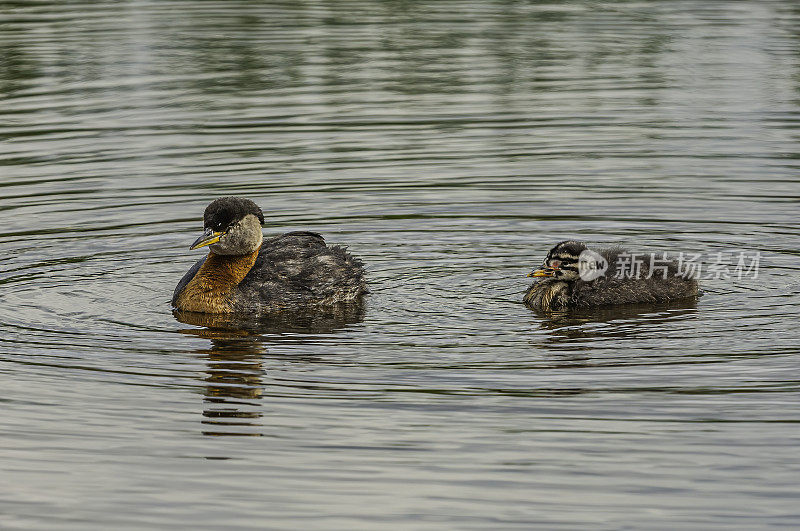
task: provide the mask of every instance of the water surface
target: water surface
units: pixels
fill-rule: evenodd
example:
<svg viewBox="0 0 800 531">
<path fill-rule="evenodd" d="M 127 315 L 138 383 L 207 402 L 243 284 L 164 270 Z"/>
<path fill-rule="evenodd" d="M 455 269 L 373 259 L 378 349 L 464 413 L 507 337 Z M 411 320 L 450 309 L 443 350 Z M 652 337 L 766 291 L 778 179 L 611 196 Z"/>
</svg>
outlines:
<svg viewBox="0 0 800 531">
<path fill-rule="evenodd" d="M 578 528 L 743 529 L 798 526 L 800 387 L 798 357 L 800 150 L 800 11 L 794 2 L 390 2 L 102 1 L 79 3 L 16 1 L 0 5 L 0 372 L 3 384 L 0 441 L 0 527 L 7 529 L 119 529 L 149 527 L 346 529 Z M 256 200 L 268 217 L 265 234 L 314 229 L 366 261 L 371 291 L 363 313 L 261 322 L 175 318 L 169 306 L 172 288 L 201 253 L 186 250 L 200 232 L 202 210 L 212 198 L 238 194 Z M 639 250 L 702 253 L 704 266 L 743 251 L 761 255 L 757 278 L 708 278 L 696 303 L 562 315 L 537 315 L 520 304 L 529 272 L 553 244 L 568 237 Z"/>
</svg>

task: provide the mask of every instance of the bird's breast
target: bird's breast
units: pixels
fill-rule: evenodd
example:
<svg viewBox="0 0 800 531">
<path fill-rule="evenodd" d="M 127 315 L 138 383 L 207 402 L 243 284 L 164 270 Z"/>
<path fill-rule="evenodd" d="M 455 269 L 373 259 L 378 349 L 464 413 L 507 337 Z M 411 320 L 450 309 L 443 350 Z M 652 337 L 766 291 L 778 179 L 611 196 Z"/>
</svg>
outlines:
<svg viewBox="0 0 800 531">
<path fill-rule="evenodd" d="M 250 254 L 238 256 L 220 255 L 210 252 L 206 260 L 194 276 L 187 284 L 177 297 L 176 308 L 180 310 L 196 312 L 213 313 L 228 313 L 233 311 L 235 289 L 253 267 L 258 256 L 259 249 Z"/>
</svg>

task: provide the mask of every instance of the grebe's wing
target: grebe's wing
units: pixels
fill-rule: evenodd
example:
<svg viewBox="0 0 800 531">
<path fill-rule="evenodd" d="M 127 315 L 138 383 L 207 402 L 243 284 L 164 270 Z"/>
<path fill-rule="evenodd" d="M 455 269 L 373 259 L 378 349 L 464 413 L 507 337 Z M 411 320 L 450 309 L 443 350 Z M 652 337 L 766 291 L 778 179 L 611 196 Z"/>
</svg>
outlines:
<svg viewBox="0 0 800 531">
<path fill-rule="evenodd" d="M 175 289 L 173 295 L 171 302 L 173 307 L 176 305 L 178 297 L 181 292 L 186 286 L 194 277 L 197 273 L 205 261 L 207 256 L 205 256 L 197 261 L 190 269 L 181 279 Z"/>
</svg>

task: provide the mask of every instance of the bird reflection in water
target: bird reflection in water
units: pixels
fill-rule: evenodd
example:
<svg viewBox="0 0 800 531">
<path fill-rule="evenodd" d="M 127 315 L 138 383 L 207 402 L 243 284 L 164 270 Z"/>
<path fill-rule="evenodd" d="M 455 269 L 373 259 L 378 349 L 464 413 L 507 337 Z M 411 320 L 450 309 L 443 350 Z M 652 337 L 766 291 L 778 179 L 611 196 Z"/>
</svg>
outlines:
<svg viewBox="0 0 800 531">
<path fill-rule="evenodd" d="M 266 370 L 264 364 L 268 350 L 264 342 L 279 339 L 282 334 L 291 334 L 292 340 L 313 342 L 321 334 L 329 334 L 364 319 L 363 305 L 345 305 L 322 313 L 308 314 L 284 313 L 269 317 L 256 317 L 176 311 L 172 312 L 178 321 L 201 328 L 184 329 L 179 332 L 211 340 L 210 348 L 196 351 L 207 361 L 207 371 L 202 379 L 204 391 L 203 434 L 210 436 L 261 436 L 262 407 L 260 403 L 265 387 Z"/>
<path fill-rule="evenodd" d="M 608 345 L 609 341 L 616 346 L 617 351 L 626 352 L 627 339 L 641 340 L 663 338 L 664 332 L 679 321 L 697 318 L 697 303 L 694 299 L 663 303 L 627 305 L 583 310 L 546 311 L 540 310 L 535 311 L 537 318 L 536 325 L 541 333 L 531 337 L 531 341 L 538 347 L 544 347 L 546 351 L 559 359 L 558 365 L 565 362 L 572 366 L 579 364 L 591 365 L 596 363 L 596 348 L 601 345 Z M 565 353 L 569 355 L 569 360 L 564 358 Z"/>
<path fill-rule="evenodd" d="M 589 325 L 609 324 L 617 322 L 630 324 L 637 322 L 652 324 L 662 322 L 666 322 L 695 315 L 697 311 L 697 301 L 691 299 L 661 303 L 637 304 L 578 310 L 561 310 L 555 311 L 535 310 L 539 327 L 544 330 L 549 330 L 566 337 L 587 337 L 594 336 L 602 328 Z"/>
</svg>

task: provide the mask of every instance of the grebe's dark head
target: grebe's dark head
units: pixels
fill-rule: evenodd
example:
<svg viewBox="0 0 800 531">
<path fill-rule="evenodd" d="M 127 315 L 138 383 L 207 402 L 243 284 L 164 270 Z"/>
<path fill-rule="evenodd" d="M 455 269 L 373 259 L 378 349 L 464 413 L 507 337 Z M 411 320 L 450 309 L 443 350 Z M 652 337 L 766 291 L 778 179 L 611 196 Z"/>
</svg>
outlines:
<svg viewBox="0 0 800 531">
<path fill-rule="evenodd" d="M 263 239 L 261 228 L 264 218 L 261 209 L 253 202 L 245 198 L 231 197 L 225 197 L 214 200 L 204 211 L 204 233 L 191 245 L 190 250 L 208 246 L 214 254 L 223 255 L 244 255 L 252 253 L 260 247 Z"/>
<path fill-rule="evenodd" d="M 559 243 L 550 250 L 541 267 L 531 272 L 528 277 L 552 277 L 566 281 L 572 281 L 580 278 L 579 262 L 581 254 L 588 249 L 583 242 L 571 240 L 567 240 Z"/>
</svg>

